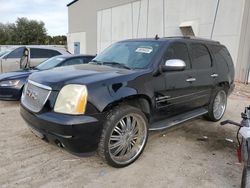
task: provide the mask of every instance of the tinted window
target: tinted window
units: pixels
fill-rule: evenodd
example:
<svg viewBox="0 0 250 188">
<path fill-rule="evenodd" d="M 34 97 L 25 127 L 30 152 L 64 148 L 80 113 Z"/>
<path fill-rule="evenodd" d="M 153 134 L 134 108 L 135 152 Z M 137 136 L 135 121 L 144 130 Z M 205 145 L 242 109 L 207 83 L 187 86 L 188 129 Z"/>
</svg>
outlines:
<svg viewBox="0 0 250 188">
<path fill-rule="evenodd" d="M 228 66 L 231 64 L 233 64 L 232 61 L 232 59 L 229 53 L 225 47 L 221 46 L 217 46 L 213 45 L 212 47 L 211 45 L 211 48 L 217 63 L 220 67 L 220 68 L 224 70 L 228 70 Z"/>
<path fill-rule="evenodd" d="M 171 44 L 169 48 L 167 50 L 166 56 L 166 60 L 175 59 L 179 59 L 183 60 L 186 64 L 187 68 L 190 68 L 190 61 L 188 52 L 188 48 L 187 48 L 186 44 L 182 43 L 173 43 L 175 44 Z"/>
<path fill-rule="evenodd" d="M 84 62 L 83 58 L 74 58 L 76 59 L 71 59 L 64 62 L 61 66 L 67 66 L 72 65 L 83 64 Z"/>
<path fill-rule="evenodd" d="M 191 44 L 191 48 L 192 66 L 193 69 L 206 69 L 211 67 L 212 63 L 211 62 L 211 58 L 208 50 L 205 45 L 199 44 Z"/>
<path fill-rule="evenodd" d="M 21 58 L 23 56 L 24 50 L 26 48 L 22 47 L 20 48 L 18 48 L 13 51 L 14 52 L 9 53 L 8 58 Z"/>
<path fill-rule="evenodd" d="M 93 57 L 85 57 L 84 59 L 84 63 L 88 63 L 92 61 Z"/>
<path fill-rule="evenodd" d="M 49 58 L 59 55 L 61 55 L 58 51 L 46 49 L 32 48 L 31 47 L 30 57 L 33 58 Z"/>
</svg>

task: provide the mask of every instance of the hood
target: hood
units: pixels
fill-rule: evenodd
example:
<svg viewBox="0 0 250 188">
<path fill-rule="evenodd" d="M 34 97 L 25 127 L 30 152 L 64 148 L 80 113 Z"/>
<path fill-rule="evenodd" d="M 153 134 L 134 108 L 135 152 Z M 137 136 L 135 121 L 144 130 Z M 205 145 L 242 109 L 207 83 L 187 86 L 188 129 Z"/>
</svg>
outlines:
<svg viewBox="0 0 250 188">
<path fill-rule="evenodd" d="M 26 79 L 29 75 L 35 72 L 37 72 L 37 70 L 19 70 L 21 71 L 17 71 L 5 73 L 0 74 L 0 81 L 7 80 L 23 79 L 24 78 Z"/>
<path fill-rule="evenodd" d="M 82 84 L 87 85 L 89 84 L 107 80 L 112 78 L 125 76 L 126 77 L 130 77 L 137 74 L 142 71 L 140 70 L 138 71 L 134 70 L 130 70 L 108 66 L 103 65 L 85 64 L 84 65 L 70 66 L 62 67 L 40 72 L 35 73 L 30 76 L 29 79 L 33 81 L 50 87 L 54 90 L 60 90 L 64 85 L 71 84 Z"/>
</svg>

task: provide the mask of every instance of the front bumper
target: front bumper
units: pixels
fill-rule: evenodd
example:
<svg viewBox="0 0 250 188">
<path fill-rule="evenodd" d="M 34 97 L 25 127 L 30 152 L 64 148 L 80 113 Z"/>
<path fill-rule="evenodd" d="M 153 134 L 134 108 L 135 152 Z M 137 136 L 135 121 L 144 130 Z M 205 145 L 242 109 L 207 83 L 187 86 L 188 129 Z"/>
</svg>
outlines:
<svg viewBox="0 0 250 188">
<path fill-rule="evenodd" d="M 21 105 L 20 112 L 23 118 L 28 124 L 31 128 L 43 135 L 43 139 L 56 144 L 60 143 L 63 147 L 71 152 L 76 153 L 94 152 L 97 149 L 103 127 L 102 123 L 104 118 L 104 114 L 96 114 L 92 116 L 76 116 L 59 114 L 54 112 L 48 112 L 40 114 L 36 114 L 29 112 L 26 108 Z"/>
<path fill-rule="evenodd" d="M 0 87 L 0 100 L 12 101 L 16 101 L 20 100 L 22 93 L 22 87 L 16 86 L 18 87 Z"/>
</svg>

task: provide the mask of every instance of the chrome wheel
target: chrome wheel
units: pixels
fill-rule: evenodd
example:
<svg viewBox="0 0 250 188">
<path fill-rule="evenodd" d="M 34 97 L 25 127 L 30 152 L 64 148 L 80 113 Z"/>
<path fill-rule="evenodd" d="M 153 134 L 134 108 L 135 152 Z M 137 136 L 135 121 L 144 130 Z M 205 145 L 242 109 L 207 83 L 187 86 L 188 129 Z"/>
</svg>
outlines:
<svg viewBox="0 0 250 188">
<path fill-rule="evenodd" d="M 224 90 L 222 90 L 218 92 L 214 100 L 213 108 L 213 112 L 215 119 L 219 120 L 223 115 L 225 111 L 226 108 L 227 98 L 226 94 Z"/>
<path fill-rule="evenodd" d="M 143 149 L 147 139 L 147 126 L 145 121 L 140 115 L 133 113 L 134 114 L 129 114 L 125 116 L 119 121 L 111 132 L 111 134 L 109 139 L 108 150 L 109 148 L 110 157 L 118 164 L 124 165 L 129 163 L 135 159 L 141 152 Z"/>
</svg>

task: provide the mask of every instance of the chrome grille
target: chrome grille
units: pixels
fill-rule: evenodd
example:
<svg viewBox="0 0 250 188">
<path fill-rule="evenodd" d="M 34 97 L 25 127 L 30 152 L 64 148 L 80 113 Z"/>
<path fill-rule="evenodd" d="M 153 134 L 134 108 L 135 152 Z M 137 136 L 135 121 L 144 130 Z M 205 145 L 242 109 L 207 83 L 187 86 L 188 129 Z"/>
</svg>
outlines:
<svg viewBox="0 0 250 188">
<path fill-rule="evenodd" d="M 23 106 L 24 106 L 28 109 L 34 112 L 40 112 L 48 99 L 52 89 L 50 87 L 46 86 L 40 84 L 29 80 L 27 84 L 25 85 L 22 96 L 21 101 Z"/>
</svg>

